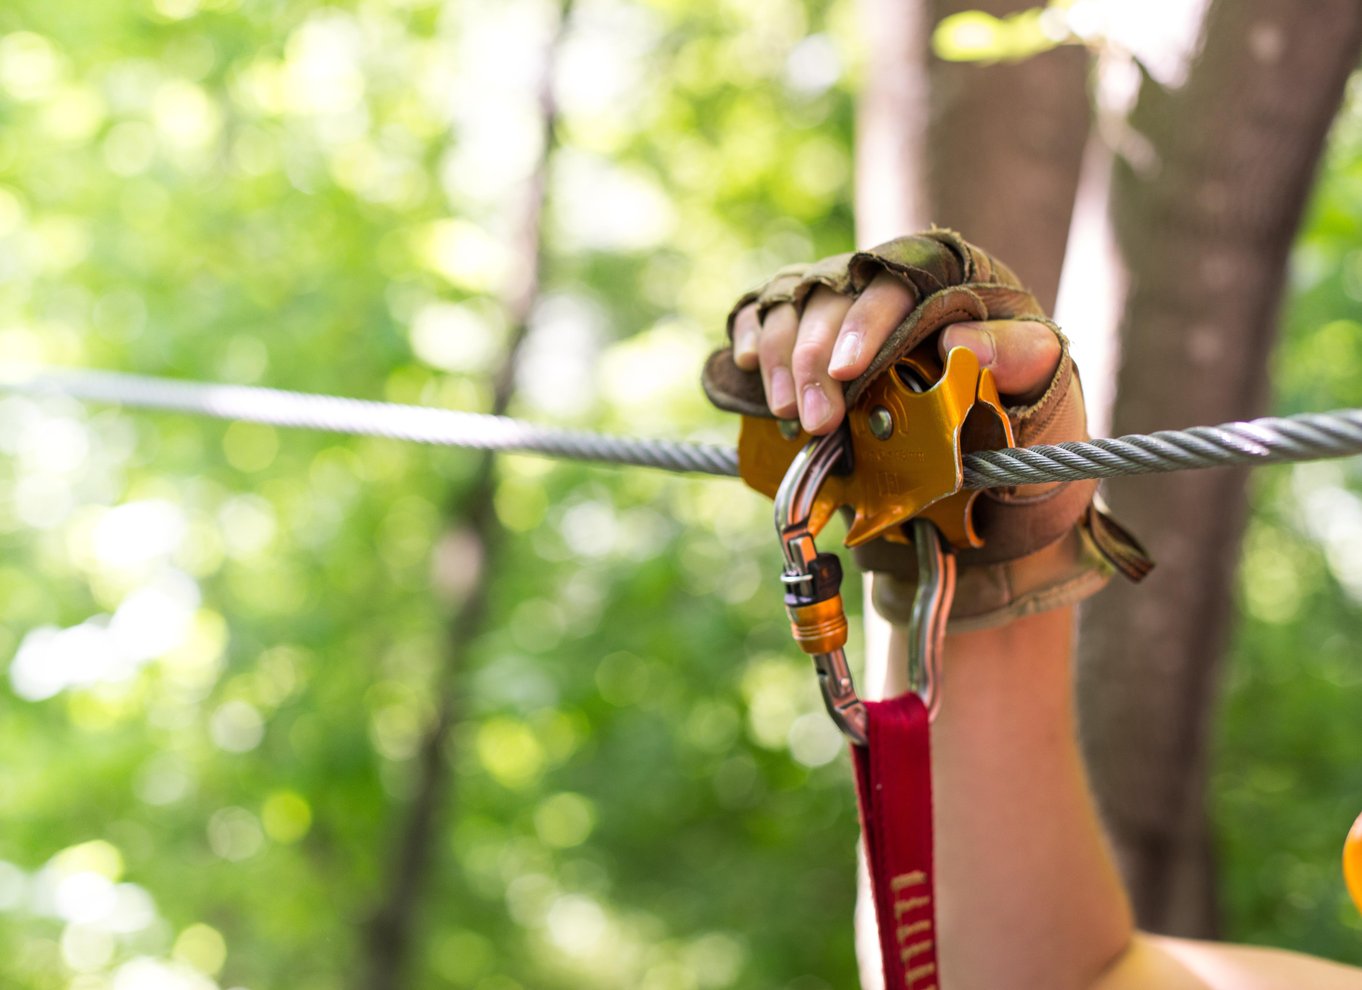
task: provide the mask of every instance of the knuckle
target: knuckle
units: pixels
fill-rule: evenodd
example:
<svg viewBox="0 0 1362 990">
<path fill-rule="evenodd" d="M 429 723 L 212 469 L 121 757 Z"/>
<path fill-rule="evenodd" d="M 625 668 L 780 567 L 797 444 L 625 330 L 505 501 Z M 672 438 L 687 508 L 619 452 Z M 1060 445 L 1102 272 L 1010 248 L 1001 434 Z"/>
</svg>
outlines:
<svg viewBox="0 0 1362 990">
<path fill-rule="evenodd" d="M 815 286 L 808 296 L 805 303 L 805 311 L 814 310 L 819 310 L 839 305 L 842 299 L 838 294 L 828 287 L 820 284 Z"/>
<path fill-rule="evenodd" d="M 858 300 L 862 312 L 868 311 L 887 317 L 906 313 L 911 310 L 915 297 L 911 290 L 896 280 L 881 281 L 877 279 L 867 289 Z"/>
<path fill-rule="evenodd" d="M 792 370 L 797 378 L 804 380 L 820 377 L 826 368 L 827 356 L 821 346 L 811 343 L 800 343 L 794 348 L 791 359 Z"/>
<path fill-rule="evenodd" d="M 888 300 L 898 300 L 912 298 L 913 292 L 898 276 L 882 270 L 872 280 L 865 293 Z"/>
<path fill-rule="evenodd" d="M 761 364 L 768 367 L 786 363 L 788 348 L 788 341 L 777 335 L 768 333 L 760 336 L 757 343 L 758 354 Z"/>
</svg>

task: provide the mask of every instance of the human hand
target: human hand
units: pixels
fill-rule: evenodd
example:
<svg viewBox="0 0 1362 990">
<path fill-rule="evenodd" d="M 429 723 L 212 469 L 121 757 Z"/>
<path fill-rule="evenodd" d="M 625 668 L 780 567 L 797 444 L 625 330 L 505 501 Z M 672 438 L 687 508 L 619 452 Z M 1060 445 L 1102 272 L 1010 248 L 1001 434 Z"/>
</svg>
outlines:
<svg viewBox="0 0 1362 990">
<path fill-rule="evenodd" d="M 759 370 L 770 412 L 781 418 L 798 418 L 806 431 L 817 436 L 835 430 L 846 413 L 842 384 L 858 377 L 917 303 L 913 291 L 894 275 L 881 272 L 855 299 L 820 286 L 809 295 L 800 314 L 790 302 L 773 306 L 761 319 L 756 301 L 739 310 L 733 320 L 733 362 L 743 371 Z M 940 334 L 938 346 L 943 357 L 952 347 L 963 346 L 977 354 L 981 365 L 992 370 L 1000 393 L 1009 404 L 1024 405 L 1038 400 L 1051 381 L 1062 357 L 1061 341 L 1049 325 L 1025 318 L 953 323 Z"/>
<path fill-rule="evenodd" d="M 740 298 L 727 321 L 731 345 L 710 355 L 701 378 L 706 393 L 718 408 L 750 417 L 798 418 L 810 434 L 829 434 L 845 417 L 848 395 L 853 402 L 898 359 L 931 341 L 945 355 L 952 347 L 965 346 L 994 374 L 1018 447 L 1087 439 L 1081 385 L 1065 339 L 1007 265 L 950 230 L 937 229 L 897 238 L 870 249 L 785 268 Z M 950 625 L 955 630 L 991 628 L 1032 613 L 1072 604 L 1100 589 L 1115 568 L 1136 581 L 1153 566 L 1136 541 L 1091 503 L 1097 483 L 1089 481 L 1047 482 L 983 491 L 973 504 L 973 522 L 984 545 L 959 551 L 959 578 Z M 875 573 L 874 607 L 892 621 L 907 621 L 916 582 L 915 557 L 903 545 L 876 539 L 853 550 L 861 568 Z"/>
</svg>

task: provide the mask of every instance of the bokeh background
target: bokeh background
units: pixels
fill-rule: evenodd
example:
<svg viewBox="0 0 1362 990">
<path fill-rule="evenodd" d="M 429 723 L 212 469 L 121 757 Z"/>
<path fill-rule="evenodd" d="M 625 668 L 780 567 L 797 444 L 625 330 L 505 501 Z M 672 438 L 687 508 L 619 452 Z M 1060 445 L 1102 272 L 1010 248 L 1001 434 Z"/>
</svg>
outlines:
<svg viewBox="0 0 1362 990">
<path fill-rule="evenodd" d="M 856 814 L 841 742 L 822 711 L 809 665 L 790 645 L 772 581 L 777 562 L 766 503 L 730 482 L 503 457 L 485 486 L 476 454 L 10 395 L 0 405 L 0 985 L 28 990 L 253 990 L 377 985 L 396 944 L 407 948 L 402 987 L 824 990 L 855 985 L 850 925 Z M 696 381 L 732 297 L 777 265 L 852 248 L 852 116 L 861 56 L 852 3 L 817 0 L 577 0 L 565 29 L 551 0 L 305 2 L 301 0 L 9 0 L 0 11 L 0 362 L 96 367 L 486 411 L 509 344 L 526 331 L 507 390 L 512 413 L 563 425 L 731 442 L 735 424 L 706 407 Z M 1362 927 L 1341 889 L 1338 846 L 1362 803 L 1362 475 L 1353 462 L 1259 471 L 1238 589 L 1242 613 L 1219 728 L 1214 793 L 1229 935 L 1362 962 Z M 1294 256 L 1286 338 L 1275 360 L 1279 411 L 1362 406 L 1362 107 L 1349 98 Z M 541 95 L 546 52 L 552 52 L 552 134 Z M 413 808 L 442 808 L 413 841 Z"/>
</svg>

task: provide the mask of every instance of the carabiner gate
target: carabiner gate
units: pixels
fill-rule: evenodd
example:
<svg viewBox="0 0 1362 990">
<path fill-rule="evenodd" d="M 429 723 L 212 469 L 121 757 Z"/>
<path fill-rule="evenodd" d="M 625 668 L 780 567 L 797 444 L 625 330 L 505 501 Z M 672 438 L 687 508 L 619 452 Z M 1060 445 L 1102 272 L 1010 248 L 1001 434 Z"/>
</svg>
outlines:
<svg viewBox="0 0 1362 990">
<path fill-rule="evenodd" d="M 954 597 L 956 582 L 956 557 L 938 528 L 925 518 L 914 518 L 912 522 L 913 540 L 918 568 L 918 582 L 910 619 L 907 667 L 909 688 L 921 698 L 927 708 L 929 720 L 935 720 L 941 701 L 942 659 L 947 622 Z"/>
</svg>

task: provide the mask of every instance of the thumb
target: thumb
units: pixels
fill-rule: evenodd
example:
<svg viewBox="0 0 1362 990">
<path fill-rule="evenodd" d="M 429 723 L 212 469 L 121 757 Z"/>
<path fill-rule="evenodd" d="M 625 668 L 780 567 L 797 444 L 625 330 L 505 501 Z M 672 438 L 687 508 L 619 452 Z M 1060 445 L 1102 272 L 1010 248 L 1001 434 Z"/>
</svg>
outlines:
<svg viewBox="0 0 1362 990">
<path fill-rule="evenodd" d="M 1010 400 L 1027 403 L 1037 400 L 1048 386 L 1058 366 L 1062 353 L 1059 339 L 1051 328 L 1045 324 L 1028 320 L 995 320 L 986 322 L 964 322 L 951 325 L 942 332 L 939 347 L 943 357 L 954 347 L 966 347 L 979 358 L 980 364 L 993 372 L 999 392 Z"/>
</svg>

